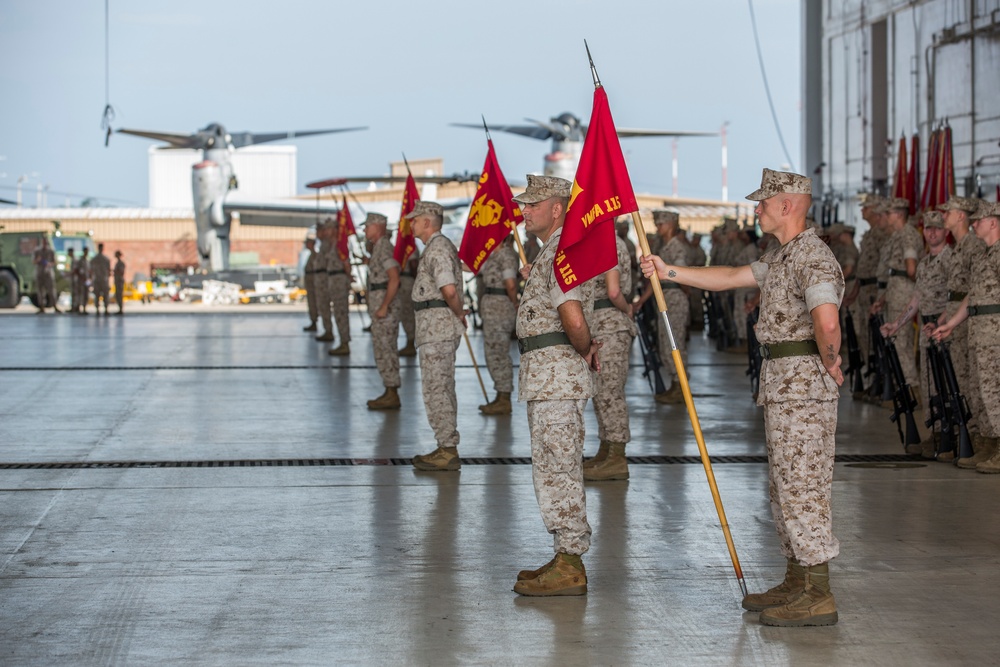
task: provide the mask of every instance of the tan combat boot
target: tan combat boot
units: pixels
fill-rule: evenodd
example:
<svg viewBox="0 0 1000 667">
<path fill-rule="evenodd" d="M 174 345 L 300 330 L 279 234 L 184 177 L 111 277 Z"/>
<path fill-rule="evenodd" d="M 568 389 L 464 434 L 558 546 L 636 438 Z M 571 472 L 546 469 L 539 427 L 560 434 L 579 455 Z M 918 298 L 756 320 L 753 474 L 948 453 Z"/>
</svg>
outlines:
<svg viewBox="0 0 1000 667">
<path fill-rule="evenodd" d="M 586 481 L 596 481 L 629 480 L 628 464 L 625 454 L 625 443 L 610 442 L 607 458 L 593 467 L 584 469 L 583 476 Z"/>
<path fill-rule="evenodd" d="M 580 556 L 563 553 L 559 553 L 551 566 L 535 578 L 518 581 L 513 588 L 514 592 L 526 596 L 570 596 L 583 595 L 587 593 L 587 580 L 585 570 Z"/>
<path fill-rule="evenodd" d="M 988 439 L 992 444 L 993 455 L 991 457 L 980 463 L 975 468 L 977 472 L 988 474 L 995 474 L 1000 473 L 1000 450 L 997 446 L 997 438 L 990 438 Z"/>
<path fill-rule="evenodd" d="M 398 393 L 398 388 L 394 387 L 386 387 L 384 393 L 380 396 L 367 402 L 368 409 L 373 410 L 386 410 L 399 409 L 401 405 Z"/>
<path fill-rule="evenodd" d="M 414 344 L 412 340 L 408 340 L 406 345 L 398 351 L 399 356 L 404 357 L 414 357 L 417 353 Z"/>
<path fill-rule="evenodd" d="M 330 342 L 334 341 L 334 336 L 332 332 L 327 331 L 322 334 L 315 337 L 315 340 L 322 342 Z"/>
<path fill-rule="evenodd" d="M 498 392 L 495 400 L 484 405 L 479 406 L 479 410 L 486 415 L 510 415 L 512 412 L 512 406 L 510 398 L 510 392 Z"/>
<path fill-rule="evenodd" d="M 343 341 L 339 346 L 335 348 L 328 351 L 328 355 L 333 356 L 348 356 L 350 353 L 349 343 Z"/>
<path fill-rule="evenodd" d="M 974 456 L 959 459 L 956 464 L 959 468 L 968 469 L 976 469 L 977 465 L 987 460 L 992 457 L 996 450 L 996 441 L 977 433 L 972 436 L 972 447 L 974 452 Z"/>
<path fill-rule="evenodd" d="M 823 626 L 836 624 L 839 620 L 834 597 L 830 590 L 828 562 L 820 565 L 805 567 L 805 587 L 797 597 L 783 606 L 769 608 L 762 611 L 759 620 L 764 625 L 783 627 Z"/>
<path fill-rule="evenodd" d="M 664 404 L 678 404 L 684 402 L 682 390 L 678 381 L 674 381 L 666 392 L 654 395 L 654 400 L 659 403 Z"/>
<path fill-rule="evenodd" d="M 316 322 L 312 322 L 311 324 L 303 328 L 303 331 L 308 332 L 314 332 L 318 330 Z"/>
<path fill-rule="evenodd" d="M 785 579 L 776 586 L 763 593 L 749 594 L 742 600 L 742 607 L 747 610 L 759 612 L 769 608 L 778 607 L 786 604 L 797 597 L 804 590 L 805 580 L 804 568 L 792 559 L 788 559 L 786 569 Z"/>
<path fill-rule="evenodd" d="M 533 570 L 521 570 L 517 576 L 517 581 L 522 581 L 536 578 L 555 565 L 558 555 L 556 555 L 549 562 L 537 569 Z"/>
<path fill-rule="evenodd" d="M 585 461 L 582 466 L 584 470 L 592 468 L 607 458 L 610 444 L 609 441 L 601 440 L 597 454 L 593 457 Z"/>
<path fill-rule="evenodd" d="M 460 470 L 461 464 L 456 447 L 444 448 L 439 447 L 430 453 L 425 455 L 418 455 L 413 457 L 412 463 L 415 468 L 422 471 L 456 471 Z"/>
</svg>

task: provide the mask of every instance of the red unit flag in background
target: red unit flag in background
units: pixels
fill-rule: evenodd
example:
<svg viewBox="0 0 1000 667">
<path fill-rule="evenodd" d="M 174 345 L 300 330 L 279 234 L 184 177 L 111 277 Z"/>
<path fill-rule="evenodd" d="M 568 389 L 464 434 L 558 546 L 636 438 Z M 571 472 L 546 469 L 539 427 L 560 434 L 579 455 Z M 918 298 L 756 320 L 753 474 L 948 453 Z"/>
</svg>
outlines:
<svg viewBox="0 0 1000 667">
<path fill-rule="evenodd" d="M 408 174 L 404 189 L 399 223 L 394 250 L 394 258 L 403 268 L 416 248 L 416 242 L 412 230 L 411 221 L 405 218 L 413 209 L 420 198 L 412 174 Z"/>
<path fill-rule="evenodd" d="M 342 202 L 342 207 L 338 213 L 337 217 L 338 227 L 337 250 L 342 261 L 347 262 L 349 257 L 348 238 L 356 233 L 352 218 L 347 204 L 345 195 Z"/>
<path fill-rule="evenodd" d="M 488 152 L 484 166 L 469 214 L 458 256 L 477 275 L 482 264 L 495 248 L 501 243 L 523 218 L 520 209 L 512 199 L 512 192 L 502 173 L 496 157 L 492 141 L 488 139 Z"/>
</svg>

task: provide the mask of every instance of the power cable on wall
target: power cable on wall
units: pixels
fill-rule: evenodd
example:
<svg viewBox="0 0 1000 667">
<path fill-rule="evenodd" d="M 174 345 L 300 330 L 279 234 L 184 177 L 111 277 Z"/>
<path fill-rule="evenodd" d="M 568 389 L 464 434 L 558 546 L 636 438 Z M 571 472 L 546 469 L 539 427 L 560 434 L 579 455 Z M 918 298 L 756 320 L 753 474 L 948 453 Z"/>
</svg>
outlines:
<svg viewBox="0 0 1000 667">
<path fill-rule="evenodd" d="M 769 86 L 756 23 L 753 6 L 753 0 L 748 0 L 751 21 L 758 59 L 764 86 L 773 121 L 781 146 L 787 161 L 793 171 L 797 171 L 785 143 L 776 112 Z"/>
</svg>

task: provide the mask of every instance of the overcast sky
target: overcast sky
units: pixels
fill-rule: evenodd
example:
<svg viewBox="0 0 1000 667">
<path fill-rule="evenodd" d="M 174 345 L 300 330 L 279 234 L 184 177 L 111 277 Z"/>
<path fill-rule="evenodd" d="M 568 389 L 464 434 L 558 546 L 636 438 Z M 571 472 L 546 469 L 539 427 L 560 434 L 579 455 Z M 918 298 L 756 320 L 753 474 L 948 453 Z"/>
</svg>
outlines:
<svg viewBox="0 0 1000 667">
<path fill-rule="evenodd" d="M 327 177 L 384 173 L 403 151 L 409 158 L 444 157 L 446 172 L 481 169 L 486 149 L 482 133 L 447 126 L 451 122 L 521 123 L 525 117 L 546 120 L 567 110 L 589 120 L 593 88 L 583 42 L 587 38 L 618 126 L 715 132 L 728 120 L 730 200 L 739 200 L 757 187 L 762 167 L 781 168 L 787 164 L 771 118 L 757 60 L 747 1 L 616 0 L 470 2 L 198 0 L 110 0 L 110 100 L 118 115 L 112 126 L 188 133 L 216 120 L 232 131 L 281 131 L 369 125 L 369 131 L 297 140 L 299 184 Z M 104 6 L 103 0 L 0 0 L 0 198 L 13 199 L 17 178 L 26 176 L 24 203 L 33 206 L 38 182 L 55 191 L 90 195 L 115 205 L 146 205 L 148 199 L 147 140 L 117 134 L 106 149 L 100 123 L 105 103 Z M 765 62 L 779 120 L 790 155 L 800 171 L 800 3 L 796 0 L 753 0 Z M 681 197 L 721 198 L 720 139 L 683 138 L 679 145 Z M 669 194 L 671 188 L 670 139 L 623 139 L 635 191 Z M 523 182 L 525 172 L 540 172 L 549 143 L 494 132 L 500 164 L 511 182 Z M 50 194 L 49 205 L 63 205 L 67 198 Z"/>
</svg>

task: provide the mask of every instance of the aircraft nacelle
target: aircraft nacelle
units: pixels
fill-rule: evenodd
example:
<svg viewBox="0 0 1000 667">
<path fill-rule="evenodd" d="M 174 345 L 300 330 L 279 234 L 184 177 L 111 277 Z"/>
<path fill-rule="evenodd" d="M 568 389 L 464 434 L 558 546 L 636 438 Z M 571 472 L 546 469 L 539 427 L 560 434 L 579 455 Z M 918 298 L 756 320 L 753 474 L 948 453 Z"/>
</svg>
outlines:
<svg viewBox="0 0 1000 667">
<path fill-rule="evenodd" d="M 206 159 L 192 166 L 192 188 L 195 220 L 197 229 L 197 244 L 202 267 L 217 271 L 228 270 L 228 264 L 230 240 L 231 216 L 224 212 L 223 203 L 231 182 L 232 170 L 227 156 L 221 164 L 208 158 L 206 150 Z"/>
<path fill-rule="evenodd" d="M 545 156 L 544 175 L 562 178 L 570 181 L 574 180 L 582 149 L 582 142 L 574 140 L 553 140 L 551 152 Z"/>
</svg>

